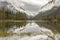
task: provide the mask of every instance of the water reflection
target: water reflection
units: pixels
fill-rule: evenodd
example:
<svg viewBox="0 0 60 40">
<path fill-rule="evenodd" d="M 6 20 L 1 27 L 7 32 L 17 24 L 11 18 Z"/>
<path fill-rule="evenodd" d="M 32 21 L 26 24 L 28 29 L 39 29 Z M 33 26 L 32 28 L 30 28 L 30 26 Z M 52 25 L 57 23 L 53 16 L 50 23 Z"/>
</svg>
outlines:
<svg viewBox="0 0 60 40">
<path fill-rule="evenodd" d="M 0 36 L 3 36 L 4 38 L 2 38 L 2 39 L 8 39 L 10 35 L 11 36 L 10 38 L 14 40 L 15 37 L 14 36 L 16 36 L 16 37 L 21 37 L 18 39 L 25 40 L 25 38 L 29 40 L 30 39 L 30 40 L 33 39 L 33 40 L 36 40 L 39 39 L 39 40 L 47 40 L 47 39 L 50 40 L 51 39 L 51 40 L 56 40 L 56 39 L 59 40 L 60 39 L 60 36 L 59 36 L 60 34 L 59 33 L 57 34 L 56 35 L 54 34 L 53 30 L 57 30 L 58 31 L 58 29 L 56 29 L 52 25 L 50 25 L 50 22 L 38 22 L 38 21 L 29 21 L 29 22 L 27 21 L 27 22 L 0 22 L 0 32 L 3 32 L 3 33 L 0 33 Z M 9 33 L 6 33 L 6 32 L 11 31 Z M 14 35 L 13 33 L 17 33 Z M 6 36 L 7 38 L 4 37 Z M 2 29 L 3 31 L 1 31 Z M 11 35 L 13 35 L 12 37 Z M 59 37 L 57 38 L 57 36 Z M 50 29 L 52 29 L 50 30 Z M 12 32 L 14 32 L 12 33 Z M 3 35 L 3 34 L 5 34 Z M 20 35 L 18 36 L 18 35 Z M 30 38 L 28 39 L 28 38 Z M 5 32 L 5 33 L 4 32 Z M 8 37 L 7 36 L 8 36 Z M 1 39 L 1 38 L 0 39 Z M 17 38 L 16 38 L 17 39 Z M 42 39 L 41 39 L 42 38 Z"/>
<path fill-rule="evenodd" d="M 59 24 L 56 24 L 56 25 L 52 23 L 44 22 L 38 22 L 37 24 L 40 26 L 50 29 L 55 32 L 59 32 L 60 34 L 60 29 Z"/>
<path fill-rule="evenodd" d="M 25 38 L 29 40 L 30 39 L 31 40 L 32 39 L 32 40 L 37 40 L 38 38 L 39 40 L 47 40 L 48 39 L 48 40 L 55 40 L 58 39 L 58 40 L 60 39 L 60 36 L 58 34 L 55 35 L 54 33 L 49 29 L 48 28 L 44 28 L 44 26 L 39 26 L 39 25 L 37 25 L 37 23 L 34 22 L 33 23 L 28 23 L 23 30 L 20 31 L 20 28 L 18 28 L 14 32 L 19 33 L 20 34 L 20 38 L 21 40 L 25 40 Z M 57 36 L 59 37 L 57 38 Z M 28 39 L 28 38 L 30 38 Z M 42 39 L 41 39 L 42 38 Z"/>
<path fill-rule="evenodd" d="M 9 31 L 7 30 L 14 27 L 15 24 L 17 27 L 18 28 L 24 26 L 28 23 L 24 22 L 0 22 L 0 32 Z"/>
<path fill-rule="evenodd" d="M 8 31 L 10 28 L 14 28 L 15 24 L 16 26 L 16 28 L 25 27 L 26 27 L 26 26 L 29 22 L 31 27 L 33 25 L 31 24 L 35 22 L 39 27 L 42 27 L 50 29 L 55 32 L 59 32 L 60 34 L 60 22 L 59 21 L 55 22 L 45 21 L 46 22 L 39 20 L 40 21 L 36 20 L 27 20 L 26 22 L 24 21 L 15 21 L 7 22 L 9 21 L 6 22 L 2 21 L 4 22 L 0 22 L 0 32 Z"/>
</svg>

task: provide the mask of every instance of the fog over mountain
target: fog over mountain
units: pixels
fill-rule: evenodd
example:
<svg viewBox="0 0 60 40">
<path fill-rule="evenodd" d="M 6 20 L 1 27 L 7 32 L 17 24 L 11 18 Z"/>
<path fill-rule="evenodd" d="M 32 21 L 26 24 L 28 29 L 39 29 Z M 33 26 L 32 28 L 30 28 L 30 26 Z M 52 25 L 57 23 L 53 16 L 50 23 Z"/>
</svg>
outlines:
<svg viewBox="0 0 60 40">
<path fill-rule="evenodd" d="M 1 3 L 0 4 L 1 6 L 2 4 L 6 6 L 7 5 L 8 7 L 9 3 L 8 5 L 9 2 L 12 6 L 13 4 L 13 6 L 16 10 L 26 12 L 26 14 L 32 16 L 37 16 L 35 15 L 39 14 L 39 12 L 41 12 L 44 11 L 42 12 L 49 10 L 50 10 L 54 7 L 57 6 L 55 7 L 59 7 L 60 5 L 59 1 L 60 1 L 60 0 L 30 0 L 31 1 L 27 0 L 0 0 Z M 6 1 L 4 3 L 1 1 Z M 6 2 L 8 3 L 5 3 Z M 30 13 L 27 13 L 28 12 Z"/>
<path fill-rule="evenodd" d="M 40 16 L 45 16 L 47 14 L 48 15 L 54 14 L 55 11 L 57 11 L 57 10 L 60 11 L 60 0 L 0 0 L 0 8 L 2 8 L 2 7 L 5 8 L 7 10 L 7 9 L 10 9 L 8 11 L 13 11 L 14 13 L 19 12 L 19 11 L 26 14 L 26 15 L 29 15 L 27 16 L 28 18 L 31 17 L 31 18 L 36 18 Z M 34 20 L 30 20 L 30 22 L 27 21 L 27 24 L 25 26 L 22 26 L 22 27 L 17 27 L 14 22 L 14 25 L 10 29 L 8 29 L 7 33 L 14 33 L 14 34 L 12 34 L 11 36 L 7 36 L 7 37 L 0 37 L 0 40 L 60 40 L 60 33 L 58 33 L 56 34 L 53 32 L 53 30 L 47 28 L 46 26 L 45 27 L 44 26 L 41 26 L 36 23 L 35 21 L 34 21 L 35 19 Z M 51 27 L 53 29 L 53 27 Z M 54 30 L 56 32 L 56 30 Z M 16 21 L 19 22 L 19 21 Z M 20 22 L 23 23 L 23 22 Z M 40 22 L 37 22 L 40 23 Z M 49 24 L 49 23 L 46 23 Z M 46 22 L 46 20 L 45 21 Z M 55 23 L 55 22 L 53 21 Z M 58 9 L 59 9 L 59 10 Z M 20 15 L 21 16 L 21 15 Z M 29 17 L 28 16 L 29 16 Z M 55 20 L 56 21 L 56 20 Z M 43 22 L 42 23 L 43 23 Z M 51 23 L 51 22 L 50 22 Z M 59 22 L 58 22 L 59 23 Z M 7 23 L 8 24 L 8 23 Z M 13 24 L 13 23 L 12 24 Z M 11 24 L 10 24 L 11 25 Z M 22 25 L 22 24 L 21 24 Z M 42 25 L 42 24 L 41 25 Z M 50 26 L 49 27 L 50 27 Z M 57 28 L 57 27 L 56 27 Z M 3 33 L 4 34 L 4 33 Z"/>
</svg>

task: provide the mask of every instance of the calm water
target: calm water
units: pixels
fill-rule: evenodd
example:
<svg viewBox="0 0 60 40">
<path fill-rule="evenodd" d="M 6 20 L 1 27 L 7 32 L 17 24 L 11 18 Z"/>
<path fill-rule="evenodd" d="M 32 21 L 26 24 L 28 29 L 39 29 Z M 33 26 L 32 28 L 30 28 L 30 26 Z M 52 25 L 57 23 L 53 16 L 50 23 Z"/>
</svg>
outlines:
<svg viewBox="0 0 60 40">
<path fill-rule="evenodd" d="M 46 22 L 46 21 L 45 22 L 42 22 L 42 21 L 40 22 L 40 21 L 36 21 L 36 20 L 30 20 L 25 22 L 23 21 L 23 22 L 18 22 L 16 21 L 16 22 L 0 22 L 0 26 L 1 28 L 0 29 L 3 32 L 13 33 L 13 35 L 9 35 L 5 37 L 0 37 L 0 40 L 60 40 L 60 28 L 59 28 L 59 25 L 58 26 L 59 22 L 58 22 L 58 24 L 57 23 L 54 24 L 54 23 L 51 22 Z M 5 33 L 4 33 L 5 34 Z M 1 35 L 1 34 L 0 34 Z M 5 35 L 4 36 L 5 36 Z"/>
</svg>

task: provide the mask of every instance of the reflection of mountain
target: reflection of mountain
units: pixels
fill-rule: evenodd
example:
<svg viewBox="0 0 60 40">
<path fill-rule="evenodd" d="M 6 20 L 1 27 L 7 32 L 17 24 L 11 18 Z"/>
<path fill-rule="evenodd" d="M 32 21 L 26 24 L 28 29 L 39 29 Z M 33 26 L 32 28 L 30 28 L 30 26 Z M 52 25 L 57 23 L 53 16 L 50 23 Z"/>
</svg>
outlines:
<svg viewBox="0 0 60 40">
<path fill-rule="evenodd" d="M 42 27 L 44 27 L 50 29 L 55 32 L 59 32 L 60 34 L 60 22 L 55 22 L 57 23 L 53 22 L 37 22 L 38 25 Z"/>
<path fill-rule="evenodd" d="M 17 29 L 18 28 L 19 28 L 26 25 L 28 23 L 24 22 L 0 22 L 0 32 L 6 32 L 11 28 L 15 28 L 15 24 Z"/>
</svg>

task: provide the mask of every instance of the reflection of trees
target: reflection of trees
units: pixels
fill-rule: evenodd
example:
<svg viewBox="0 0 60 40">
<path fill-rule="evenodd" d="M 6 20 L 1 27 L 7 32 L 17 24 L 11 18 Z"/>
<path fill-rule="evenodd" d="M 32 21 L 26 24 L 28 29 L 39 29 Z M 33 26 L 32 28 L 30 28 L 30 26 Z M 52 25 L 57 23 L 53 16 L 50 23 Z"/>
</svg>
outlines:
<svg viewBox="0 0 60 40">
<path fill-rule="evenodd" d="M 18 27 L 21 27 L 26 25 L 26 22 L 0 22 L 0 32 L 3 32 L 9 30 L 9 28 L 13 28 L 15 24 L 17 28 Z"/>
</svg>

